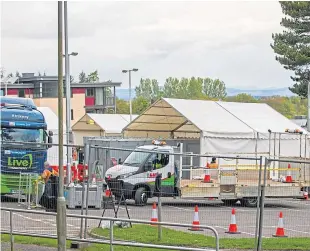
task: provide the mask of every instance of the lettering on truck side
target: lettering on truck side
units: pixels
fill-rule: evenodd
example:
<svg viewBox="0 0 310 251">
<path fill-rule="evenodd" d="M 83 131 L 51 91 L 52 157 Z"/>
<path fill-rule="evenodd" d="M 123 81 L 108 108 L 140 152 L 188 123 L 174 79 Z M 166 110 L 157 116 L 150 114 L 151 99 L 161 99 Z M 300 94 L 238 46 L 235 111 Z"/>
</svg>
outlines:
<svg viewBox="0 0 310 251">
<path fill-rule="evenodd" d="M 33 162 L 33 158 L 32 154 L 28 154 L 24 155 L 20 158 L 12 157 L 8 157 L 8 168 L 11 169 L 30 169 L 32 166 Z"/>
</svg>

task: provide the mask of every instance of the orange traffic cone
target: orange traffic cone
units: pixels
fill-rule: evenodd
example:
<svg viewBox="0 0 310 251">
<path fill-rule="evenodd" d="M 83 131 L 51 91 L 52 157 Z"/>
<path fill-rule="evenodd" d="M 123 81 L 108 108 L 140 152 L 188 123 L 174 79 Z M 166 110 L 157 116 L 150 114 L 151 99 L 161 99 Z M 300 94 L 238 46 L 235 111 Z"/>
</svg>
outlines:
<svg viewBox="0 0 310 251">
<path fill-rule="evenodd" d="M 206 168 L 205 171 L 204 179 L 203 182 L 206 183 L 212 183 L 211 178 L 210 172 L 209 168 Z"/>
<path fill-rule="evenodd" d="M 271 236 L 275 237 L 287 237 L 284 233 L 284 229 L 283 216 L 282 212 L 280 212 L 279 217 L 278 226 L 276 230 L 276 234 Z"/>
<path fill-rule="evenodd" d="M 192 224 L 193 225 L 190 229 L 189 227 L 189 230 L 194 231 L 201 231 L 203 230 L 199 228 L 200 223 L 199 218 L 198 209 L 198 205 L 195 206 L 194 216 Z"/>
<path fill-rule="evenodd" d="M 233 207 L 231 217 L 231 222 L 229 226 L 229 230 L 226 232 L 224 233 L 235 234 L 240 234 L 240 232 L 238 232 L 238 228 L 237 226 L 235 213 L 235 209 Z"/>
<path fill-rule="evenodd" d="M 284 182 L 288 183 L 292 183 L 293 182 L 291 174 L 291 172 L 290 168 L 291 168 L 290 164 L 288 164 L 288 168 L 287 172 L 286 181 Z"/>
<path fill-rule="evenodd" d="M 152 210 L 151 222 L 158 222 L 158 218 L 157 213 L 156 204 L 154 201 L 153 205 Z M 155 224 L 151 224 L 153 226 L 157 226 Z"/>
<path fill-rule="evenodd" d="M 111 189 L 110 191 L 108 184 L 107 187 L 105 191 L 105 196 L 107 197 L 111 196 Z"/>
</svg>

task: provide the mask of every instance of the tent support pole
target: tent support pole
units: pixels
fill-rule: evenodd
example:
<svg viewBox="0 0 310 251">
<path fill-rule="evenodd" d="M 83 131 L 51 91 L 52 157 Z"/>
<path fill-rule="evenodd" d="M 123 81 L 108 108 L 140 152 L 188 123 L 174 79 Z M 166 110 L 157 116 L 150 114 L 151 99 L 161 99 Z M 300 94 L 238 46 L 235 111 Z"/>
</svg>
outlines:
<svg viewBox="0 0 310 251">
<path fill-rule="evenodd" d="M 274 154 L 273 169 L 273 170 L 275 176 L 275 166 L 276 152 L 276 133 L 274 133 Z"/>
<path fill-rule="evenodd" d="M 304 154 L 305 152 L 304 161 L 305 161 L 304 166 L 304 183 L 306 180 L 306 168 L 307 154 L 307 133 L 305 136 L 305 147 Z"/>
<path fill-rule="evenodd" d="M 302 174 L 301 172 L 302 168 L 301 170 L 302 166 L 302 163 L 299 163 L 299 179 L 298 177 L 299 181 L 299 185 L 301 184 L 301 180 Z M 302 160 L 302 134 L 300 134 L 300 160 Z"/>
<path fill-rule="evenodd" d="M 257 158 L 258 154 L 258 140 L 259 134 L 257 131 L 256 138 L 255 152 L 256 164 L 256 170 L 258 167 L 258 162 Z"/>
</svg>

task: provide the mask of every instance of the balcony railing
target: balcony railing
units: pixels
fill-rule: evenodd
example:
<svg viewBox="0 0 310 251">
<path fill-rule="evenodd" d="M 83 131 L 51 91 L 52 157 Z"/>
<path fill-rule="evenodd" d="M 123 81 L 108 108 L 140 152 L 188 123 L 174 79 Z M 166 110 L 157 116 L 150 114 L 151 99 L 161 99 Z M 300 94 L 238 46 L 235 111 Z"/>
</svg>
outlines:
<svg viewBox="0 0 310 251">
<path fill-rule="evenodd" d="M 103 113 L 109 108 L 114 108 L 115 106 L 114 97 L 106 97 L 105 100 L 104 104 L 100 104 L 90 105 L 85 106 L 86 113 L 87 112 L 93 112 L 98 113 L 96 112 Z"/>
</svg>

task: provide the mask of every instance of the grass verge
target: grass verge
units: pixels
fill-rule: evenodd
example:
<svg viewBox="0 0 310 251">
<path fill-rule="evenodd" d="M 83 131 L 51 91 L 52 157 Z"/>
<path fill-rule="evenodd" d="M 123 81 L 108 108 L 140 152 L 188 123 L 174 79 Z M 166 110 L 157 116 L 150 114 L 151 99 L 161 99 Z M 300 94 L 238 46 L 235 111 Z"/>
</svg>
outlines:
<svg viewBox="0 0 310 251">
<path fill-rule="evenodd" d="M 162 229 L 162 233 L 163 239 L 159 242 L 157 238 L 158 234 L 158 228 L 153 226 L 135 224 L 132 228 L 122 228 L 114 227 L 114 238 L 123 240 L 154 244 L 174 245 L 193 247 L 215 247 L 215 238 L 199 234 L 183 232 L 165 228 Z M 264 250 L 309 250 L 310 244 L 310 238 L 264 238 L 262 244 Z M 253 238 L 220 238 L 220 248 L 229 249 L 253 249 L 255 243 Z M 105 237 L 109 237 L 109 229 L 95 228 L 90 232 Z"/>
<path fill-rule="evenodd" d="M 162 241 L 157 241 L 157 236 L 158 232 L 157 228 L 152 226 L 135 224 L 132 228 L 123 228 L 114 227 L 114 238 L 117 239 L 153 244 L 173 245 L 193 247 L 208 247 L 210 248 L 215 247 L 215 240 L 213 237 L 209 237 L 202 234 L 187 233 L 166 228 L 163 228 L 163 237 Z M 267 238 L 263 240 L 263 250 L 309 250 L 310 244 L 310 238 Z M 246 238 L 220 238 L 220 249 L 246 249 L 253 250 L 254 244 L 254 239 Z M 14 235 L 14 241 L 15 243 L 53 247 L 57 247 L 57 240 L 53 239 L 37 237 L 22 236 Z M 162 249 L 147 248 L 147 249 L 135 247 L 115 246 L 114 251 L 157 251 Z M 94 244 L 82 250 L 87 251 L 108 250 L 109 245 L 101 244 Z M 103 237 L 109 237 L 109 229 L 95 228 L 90 232 Z M 7 234 L 1 234 L 1 242 L 10 242 L 10 236 Z M 67 248 L 70 247 L 71 242 L 67 240 Z"/>
<path fill-rule="evenodd" d="M 38 237 L 24 236 L 18 235 L 14 235 L 14 243 L 24 244 L 29 245 L 36 245 L 50 247 L 57 247 L 57 240 L 55 239 Z M 10 242 L 10 235 L 8 234 L 1 234 L 1 242 Z M 67 241 L 67 247 L 69 248 L 71 244 L 71 242 L 69 241 Z"/>
</svg>

